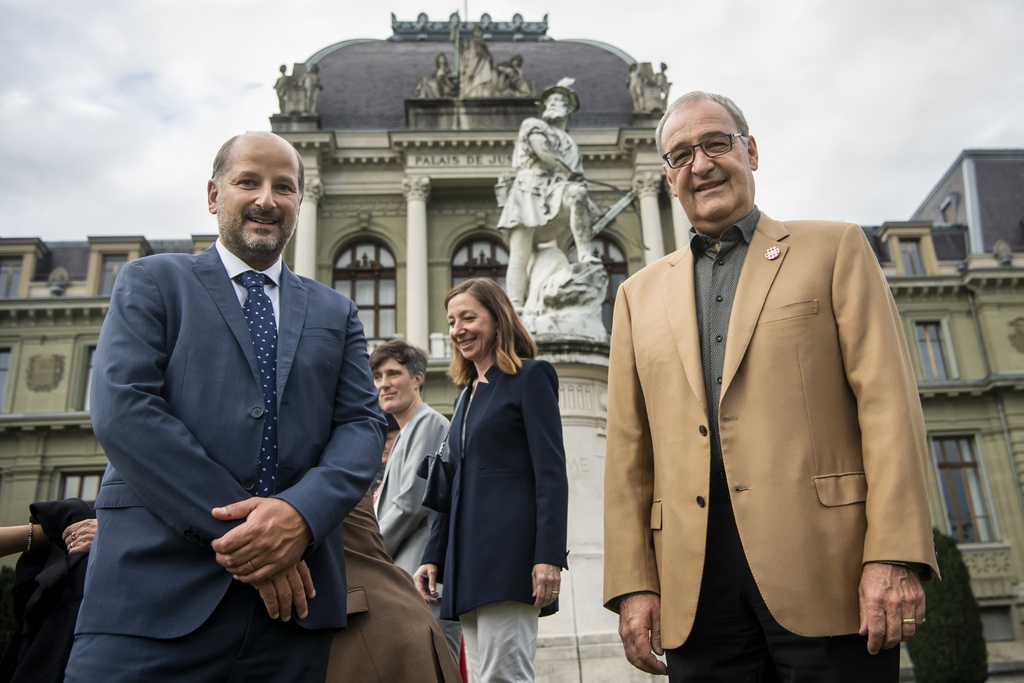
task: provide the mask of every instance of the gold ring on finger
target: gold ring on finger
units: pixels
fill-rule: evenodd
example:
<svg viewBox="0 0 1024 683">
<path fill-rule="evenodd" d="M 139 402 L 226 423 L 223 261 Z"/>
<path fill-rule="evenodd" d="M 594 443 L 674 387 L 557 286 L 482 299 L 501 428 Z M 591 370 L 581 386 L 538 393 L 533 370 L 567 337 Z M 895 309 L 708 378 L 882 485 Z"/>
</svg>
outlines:
<svg viewBox="0 0 1024 683">
<path fill-rule="evenodd" d="M 912 626 L 917 624 L 916 619 L 912 618 L 906 618 L 901 621 L 905 625 L 910 625 Z"/>
<path fill-rule="evenodd" d="M 256 569 L 252 563 L 251 561 L 247 561 L 248 566 L 249 566 L 252 571 L 256 571 Z"/>
</svg>

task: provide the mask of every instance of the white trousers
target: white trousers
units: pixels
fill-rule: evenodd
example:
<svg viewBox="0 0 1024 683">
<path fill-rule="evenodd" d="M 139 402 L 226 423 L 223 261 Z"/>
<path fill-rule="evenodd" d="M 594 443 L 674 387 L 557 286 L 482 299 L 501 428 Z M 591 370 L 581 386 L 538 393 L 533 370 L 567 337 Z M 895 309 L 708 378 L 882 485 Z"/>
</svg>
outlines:
<svg viewBox="0 0 1024 683">
<path fill-rule="evenodd" d="M 503 601 L 484 605 L 460 616 L 466 651 L 472 670 L 474 683 L 532 683 L 534 679 L 534 658 L 536 653 L 539 615 L 540 611 L 531 605 L 513 601 Z"/>
</svg>

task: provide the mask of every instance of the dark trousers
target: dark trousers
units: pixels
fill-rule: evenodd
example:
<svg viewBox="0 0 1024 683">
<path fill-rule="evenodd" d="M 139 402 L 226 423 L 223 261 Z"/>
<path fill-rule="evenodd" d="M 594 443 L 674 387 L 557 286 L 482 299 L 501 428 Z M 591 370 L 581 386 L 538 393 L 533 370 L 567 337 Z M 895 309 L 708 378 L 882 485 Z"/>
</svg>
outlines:
<svg viewBox="0 0 1024 683">
<path fill-rule="evenodd" d="M 207 621 L 195 631 L 179 638 L 159 639 L 107 634 L 85 634 L 77 635 L 65 676 L 66 683 L 174 683 L 185 681 L 192 683 L 264 683 L 305 683 L 325 679 L 333 632 L 329 630 L 307 630 L 291 621 L 287 623 L 270 619 L 256 589 L 234 580 L 224 598 Z M 162 615 L 152 615 L 152 619 L 160 619 Z"/>
<path fill-rule="evenodd" d="M 775 621 L 761 597 L 743 552 L 727 492 L 720 490 L 711 494 L 706 555 L 694 628 L 682 647 L 666 652 L 670 682 L 773 683 L 895 683 L 899 676 L 899 647 L 885 650 L 873 656 L 867 652 L 867 638 L 856 634 L 832 637 L 802 637 L 787 631 Z M 799 563 L 802 558 L 790 558 Z"/>
</svg>

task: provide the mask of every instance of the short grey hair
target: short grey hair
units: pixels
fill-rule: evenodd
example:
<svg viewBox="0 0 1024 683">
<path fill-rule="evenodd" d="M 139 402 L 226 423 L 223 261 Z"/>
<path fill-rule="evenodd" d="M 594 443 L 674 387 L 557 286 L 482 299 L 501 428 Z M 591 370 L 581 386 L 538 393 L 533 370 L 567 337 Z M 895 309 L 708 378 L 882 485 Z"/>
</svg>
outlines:
<svg viewBox="0 0 1024 683">
<path fill-rule="evenodd" d="M 731 99 L 726 96 L 702 91 L 692 91 L 674 100 L 667 108 L 656 129 L 656 140 L 658 155 L 665 154 L 662 137 L 665 124 L 674 111 L 683 106 L 700 102 L 714 102 L 725 108 L 730 114 L 739 128 L 739 133 L 745 137 L 749 137 L 749 127 L 742 111 Z"/>
</svg>

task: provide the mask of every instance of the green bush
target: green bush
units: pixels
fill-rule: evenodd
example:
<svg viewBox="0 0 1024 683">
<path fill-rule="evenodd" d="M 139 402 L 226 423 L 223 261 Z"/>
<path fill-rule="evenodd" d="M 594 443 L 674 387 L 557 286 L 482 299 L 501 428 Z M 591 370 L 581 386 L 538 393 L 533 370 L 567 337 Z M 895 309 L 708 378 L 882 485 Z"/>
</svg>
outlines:
<svg viewBox="0 0 1024 683">
<path fill-rule="evenodd" d="M 11 590 L 14 583 L 15 573 L 13 569 L 7 566 L 0 568 L 0 657 L 6 648 L 16 629 L 16 623 L 13 611 L 13 603 Z"/>
<path fill-rule="evenodd" d="M 915 635 L 906 642 L 913 662 L 916 683 L 981 683 L 987 680 L 987 654 L 979 608 L 971 591 L 969 574 L 955 540 L 935 529 L 934 534 L 938 564 L 942 575 L 942 581 L 934 580 L 924 584 L 926 599 L 926 623 L 918 626 Z"/>
</svg>

